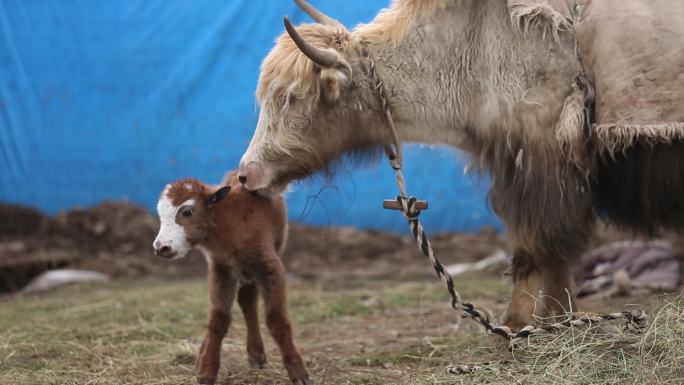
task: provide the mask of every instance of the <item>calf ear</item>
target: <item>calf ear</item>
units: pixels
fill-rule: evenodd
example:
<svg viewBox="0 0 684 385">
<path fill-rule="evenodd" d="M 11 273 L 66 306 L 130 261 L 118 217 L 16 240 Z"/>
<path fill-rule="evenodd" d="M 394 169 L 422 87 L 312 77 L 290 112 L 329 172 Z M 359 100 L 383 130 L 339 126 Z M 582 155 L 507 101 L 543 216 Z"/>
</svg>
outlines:
<svg viewBox="0 0 684 385">
<path fill-rule="evenodd" d="M 230 186 L 223 186 L 209 196 L 209 202 L 210 204 L 214 204 L 220 201 L 221 200 L 230 192 L 231 188 Z"/>
</svg>

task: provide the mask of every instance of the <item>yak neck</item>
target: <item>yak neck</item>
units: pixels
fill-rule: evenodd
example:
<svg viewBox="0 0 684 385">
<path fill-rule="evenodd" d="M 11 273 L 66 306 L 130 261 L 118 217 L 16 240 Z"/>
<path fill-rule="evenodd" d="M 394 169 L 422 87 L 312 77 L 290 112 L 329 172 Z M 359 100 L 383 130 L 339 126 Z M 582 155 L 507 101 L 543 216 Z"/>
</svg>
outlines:
<svg viewBox="0 0 684 385">
<path fill-rule="evenodd" d="M 376 71 L 384 86 L 401 141 L 431 144 L 444 144 L 471 151 L 478 151 L 473 143 L 515 136 L 523 143 L 543 141 L 545 146 L 555 146 L 555 127 L 577 70 L 574 52 L 565 48 L 544 33 L 543 28 L 522 30 L 512 18 L 505 1 L 495 0 L 465 1 L 447 2 L 434 8 L 434 12 L 417 15 L 403 35 L 395 40 L 383 40 L 367 35 L 368 26 L 360 26 L 352 32 L 354 41 L 368 50 L 375 63 Z"/>
<path fill-rule="evenodd" d="M 452 129 L 455 125 L 461 125 L 464 119 L 459 113 L 458 105 L 460 102 L 453 91 L 459 93 L 471 88 L 469 79 L 458 83 L 454 82 L 465 63 L 454 63 L 454 57 L 474 53 L 465 47 L 464 37 L 459 34 L 471 24 L 467 19 L 471 11 L 464 1 L 444 6 L 434 7 L 437 12 L 412 15 L 416 19 L 409 23 L 404 20 L 397 20 L 406 31 L 386 25 L 387 32 L 379 35 L 377 29 L 369 27 L 374 23 L 360 26 L 352 32 L 354 41 L 370 54 L 368 60 L 373 62 L 379 80 L 382 84 L 401 141 L 431 144 L 444 144 L 460 147 L 463 141 L 458 132 Z M 381 19 L 382 12 L 376 19 Z"/>
</svg>

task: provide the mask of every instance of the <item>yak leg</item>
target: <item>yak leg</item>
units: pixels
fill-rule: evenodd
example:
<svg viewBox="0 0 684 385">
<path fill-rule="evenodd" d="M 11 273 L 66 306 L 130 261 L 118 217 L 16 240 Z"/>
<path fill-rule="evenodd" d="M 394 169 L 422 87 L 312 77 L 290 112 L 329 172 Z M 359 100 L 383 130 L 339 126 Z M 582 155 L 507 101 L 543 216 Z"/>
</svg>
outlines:
<svg viewBox="0 0 684 385">
<path fill-rule="evenodd" d="M 572 283 L 571 272 L 568 263 L 558 258 L 549 258 L 542 260 L 537 260 L 533 257 L 524 253 L 516 253 L 513 258 L 512 265 L 513 289 L 504 320 L 504 324 L 514 330 L 519 330 L 525 326 L 535 324 L 535 316 L 543 318 L 561 315 L 572 310 L 576 310 L 571 294 Z"/>
<path fill-rule="evenodd" d="M 221 343 L 229 327 L 231 320 L 231 307 L 234 300 L 237 287 L 237 281 L 233 276 L 229 267 L 211 262 L 209 264 L 209 282 L 210 308 L 208 322 L 204 339 L 200 349 L 196 366 L 198 383 L 213 385 L 217 378 L 220 362 Z"/>
<path fill-rule="evenodd" d="M 292 328 L 288 313 L 286 297 L 286 291 L 285 272 L 282 263 L 274 251 L 266 258 L 268 264 L 262 277 L 258 277 L 264 300 L 266 317 L 266 323 L 271 334 L 280 349 L 284 365 L 293 384 L 300 385 L 307 385 L 310 383 L 307 371 L 300 353 L 297 348 L 294 342 Z"/>
<path fill-rule="evenodd" d="M 247 329 L 246 346 L 250 366 L 254 368 L 262 368 L 266 361 L 266 356 L 258 322 L 258 291 L 255 283 L 249 283 L 241 287 L 238 292 L 238 302 L 243 313 L 245 320 Z"/>
</svg>

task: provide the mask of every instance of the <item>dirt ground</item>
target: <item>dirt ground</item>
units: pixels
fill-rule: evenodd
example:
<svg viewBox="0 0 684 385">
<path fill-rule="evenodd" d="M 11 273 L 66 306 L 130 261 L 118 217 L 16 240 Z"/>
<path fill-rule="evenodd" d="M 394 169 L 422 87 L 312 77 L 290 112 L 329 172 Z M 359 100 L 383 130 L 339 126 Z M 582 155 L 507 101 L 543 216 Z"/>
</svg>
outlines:
<svg viewBox="0 0 684 385">
<path fill-rule="evenodd" d="M 648 330 L 637 335 L 622 333 L 620 324 L 569 331 L 534 348 L 510 352 L 502 341 L 484 334 L 477 324 L 461 317 L 450 308 L 448 294 L 410 237 L 350 228 L 315 228 L 293 223 L 287 250 L 283 257 L 289 272 L 289 305 L 298 341 L 315 384 L 548 384 L 621 384 L 626 382 L 646 384 L 681 384 L 684 368 L 680 363 L 684 353 L 684 310 L 681 289 L 668 293 L 579 300 L 580 309 L 591 311 L 617 311 L 641 307 L 653 315 Z M 204 258 L 195 254 L 182 261 L 168 261 L 153 256 L 151 244 L 157 232 L 157 220 L 143 209 L 122 201 L 47 217 L 31 209 L 0 204 L 0 262 L 0 290 L 17 289 L 40 271 L 54 266 L 90 269 L 110 274 L 116 281 L 107 284 L 77 285 L 30 296 L 0 296 L 0 384 L 170 384 L 193 383 L 193 366 L 206 318 L 207 300 Z M 265 337 L 270 364 L 262 371 L 248 368 L 244 351 L 245 326 L 239 311 L 233 308 L 233 325 L 223 345 L 222 365 L 218 384 L 288 384 L 275 344 Z M 502 316 L 511 286 L 503 263 L 455 280 L 461 295 L 492 314 L 496 321 Z M 446 264 L 479 260 L 507 247 L 501 235 L 485 228 L 479 234 L 432 234 L 436 254 Z M 444 368 L 453 364 L 484 364 L 484 370 L 465 376 L 447 375 Z M 600 244 L 629 236 L 602 228 L 593 243 Z"/>
<path fill-rule="evenodd" d="M 410 385 L 461 384 L 522 384 L 595 385 L 635 383 L 653 385 L 680 385 L 684 374 L 684 301 L 675 294 L 623 297 L 600 301 L 579 300 L 579 306 L 588 311 L 624 310 L 639 307 L 652 314 L 649 328 L 638 334 L 621 332 L 622 323 L 572 329 L 554 338 L 532 341 L 510 352 L 499 338 L 485 335 L 476 323 L 462 318 L 449 307 L 448 295 L 439 281 L 431 277 L 395 278 L 348 277 L 320 280 L 291 280 L 288 286 L 289 308 L 295 328 L 296 339 L 315 385 L 403 384 Z M 124 279 L 102 285 L 76 285 L 29 297 L 0 299 L 0 383 L 8 385 L 40 384 L 107 385 L 130 384 L 171 385 L 195 383 L 193 368 L 204 330 L 207 307 L 207 287 L 205 278 L 147 279 L 132 280 Z M 232 325 L 223 343 L 221 366 L 217 385 L 256 385 L 289 384 L 279 353 L 266 328 L 262 327 L 269 363 L 262 371 L 248 368 L 245 350 L 245 325 L 238 308 L 234 305 Z M 456 280 L 461 294 L 493 314 L 496 319 L 502 314 L 509 291 L 508 282 L 500 277 L 503 266 Z M 449 365 L 479 365 L 484 368 L 468 375 L 450 375 L 445 370 Z"/>
</svg>

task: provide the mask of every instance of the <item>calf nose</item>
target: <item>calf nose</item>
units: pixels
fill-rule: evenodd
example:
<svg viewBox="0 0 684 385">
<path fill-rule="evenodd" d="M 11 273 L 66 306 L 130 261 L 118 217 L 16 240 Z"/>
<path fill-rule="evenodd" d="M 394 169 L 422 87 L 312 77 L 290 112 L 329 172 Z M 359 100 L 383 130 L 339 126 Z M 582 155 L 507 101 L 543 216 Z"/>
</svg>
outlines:
<svg viewBox="0 0 684 385">
<path fill-rule="evenodd" d="M 240 183 L 244 185 L 247 181 L 247 177 L 244 175 L 238 175 L 238 179 Z"/>
<path fill-rule="evenodd" d="M 167 245 L 166 245 L 159 247 L 155 247 L 155 253 L 157 256 L 165 258 L 169 258 L 173 255 L 173 251 L 171 247 Z"/>
</svg>

